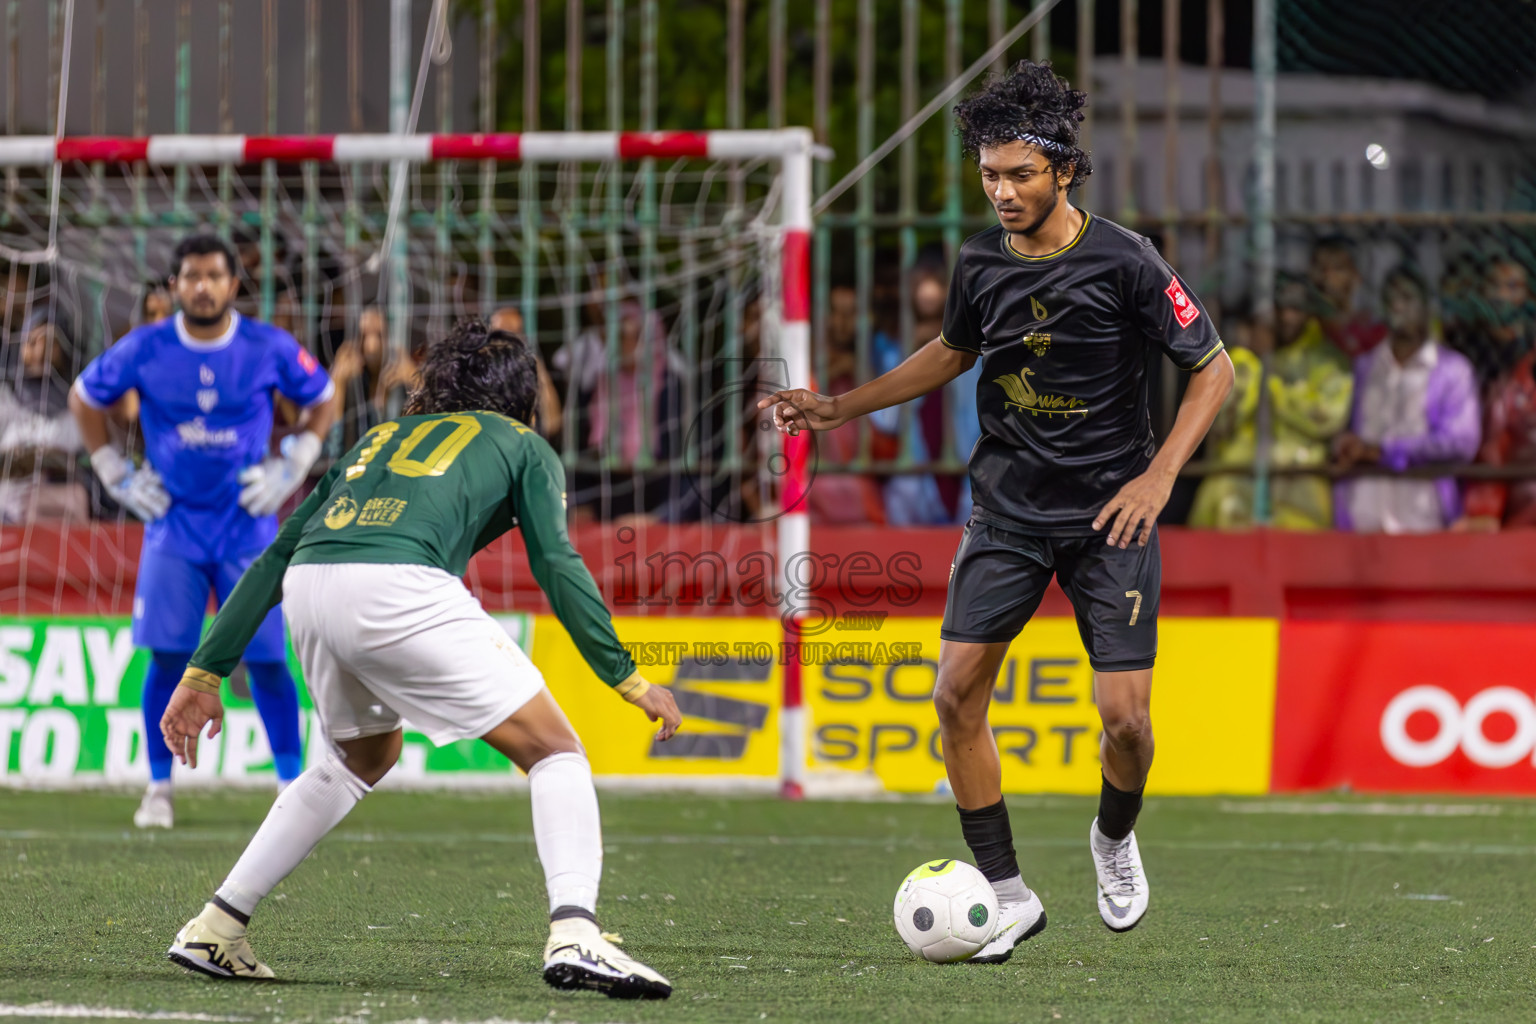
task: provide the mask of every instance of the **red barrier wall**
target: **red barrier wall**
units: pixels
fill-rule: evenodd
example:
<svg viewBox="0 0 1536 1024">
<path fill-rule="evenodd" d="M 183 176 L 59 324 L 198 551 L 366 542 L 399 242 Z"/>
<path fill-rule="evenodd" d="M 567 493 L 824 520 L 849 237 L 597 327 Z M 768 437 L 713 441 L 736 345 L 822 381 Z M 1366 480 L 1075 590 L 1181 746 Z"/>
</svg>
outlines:
<svg viewBox="0 0 1536 1024">
<path fill-rule="evenodd" d="M 1536 623 L 1536 531 L 1401 537 L 1263 532 L 1223 534 L 1172 528 L 1161 531 L 1164 560 L 1162 614 L 1169 616 L 1236 616 L 1310 620 L 1391 620 Z M 774 530 L 767 526 L 578 527 L 572 536 L 616 611 L 622 614 L 667 613 L 666 601 L 687 600 L 693 614 L 768 615 Z M 126 614 L 130 612 L 141 531 L 136 525 L 72 527 L 45 524 L 0 528 L 0 614 Z M 959 534 L 957 528 L 912 530 L 817 527 L 811 533 L 816 555 L 797 565 L 798 579 L 839 610 L 870 610 L 909 615 L 942 615 L 950 562 Z M 529 571 L 521 539 L 514 533 L 493 544 L 472 563 L 468 581 L 491 609 L 549 610 Z M 1054 585 L 1041 611 L 1048 615 L 1070 615 L 1065 597 Z"/>
</svg>

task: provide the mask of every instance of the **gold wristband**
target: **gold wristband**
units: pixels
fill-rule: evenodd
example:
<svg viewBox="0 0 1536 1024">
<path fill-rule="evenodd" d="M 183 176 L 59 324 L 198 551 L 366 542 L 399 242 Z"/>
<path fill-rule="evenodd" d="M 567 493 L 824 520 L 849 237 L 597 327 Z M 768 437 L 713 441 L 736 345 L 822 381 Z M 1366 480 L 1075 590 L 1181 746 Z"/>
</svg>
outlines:
<svg viewBox="0 0 1536 1024">
<path fill-rule="evenodd" d="M 188 666 L 179 684 L 200 693 L 218 696 L 222 685 L 222 678 L 216 674 Z"/>
<path fill-rule="evenodd" d="M 631 703 L 635 703 L 649 691 L 651 684 L 637 671 L 618 684 L 614 688 L 625 700 Z"/>
</svg>

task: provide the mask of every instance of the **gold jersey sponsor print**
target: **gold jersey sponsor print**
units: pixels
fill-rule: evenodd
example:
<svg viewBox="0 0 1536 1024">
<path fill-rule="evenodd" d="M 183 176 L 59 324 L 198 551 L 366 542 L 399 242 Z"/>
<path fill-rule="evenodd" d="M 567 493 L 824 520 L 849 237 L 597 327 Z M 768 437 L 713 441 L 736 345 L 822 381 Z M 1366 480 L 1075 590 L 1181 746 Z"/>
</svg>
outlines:
<svg viewBox="0 0 1536 1024">
<path fill-rule="evenodd" d="M 1016 408 L 1036 416 L 1043 414 L 1049 416 L 1086 416 L 1089 411 L 1085 402 L 1078 398 L 1054 394 L 1043 394 L 1036 391 L 1028 379 L 1036 375 L 1032 369 L 1025 368 L 1015 374 L 1004 374 L 993 381 L 1003 388 L 1008 397 L 1004 404 L 1005 409 Z"/>
<path fill-rule="evenodd" d="M 324 522 L 327 527 L 333 530 L 339 530 L 350 524 L 358 514 L 358 506 L 350 496 L 342 495 L 335 500 L 325 514 Z"/>
</svg>

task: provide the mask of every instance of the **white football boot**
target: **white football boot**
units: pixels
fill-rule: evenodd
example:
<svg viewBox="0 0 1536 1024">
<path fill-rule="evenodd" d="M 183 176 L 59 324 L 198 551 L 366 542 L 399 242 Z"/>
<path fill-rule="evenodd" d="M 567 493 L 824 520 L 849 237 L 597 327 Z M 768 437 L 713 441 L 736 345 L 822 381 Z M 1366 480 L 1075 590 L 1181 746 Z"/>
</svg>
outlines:
<svg viewBox="0 0 1536 1024">
<path fill-rule="evenodd" d="M 270 968 L 257 960 L 246 939 L 246 926 L 212 903 L 207 903 L 200 914 L 187 923 L 178 933 L 167 953 L 169 959 L 187 969 L 217 978 L 270 979 L 275 976 Z"/>
<path fill-rule="evenodd" d="M 618 938 L 601 933 L 595 923 L 583 918 L 568 918 L 552 922 L 544 954 L 543 978 L 551 986 L 558 989 L 592 989 L 618 999 L 666 999 L 673 989 L 668 980 L 647 966 L 627 956 L 612 943 Z"/>
<path fill-rule="evenodd" d="M 173 827 L 174 819 L 171 785 L 163 783 L 150 783 L 133 818 L 136 827 L 141 829 L 158 828 L 169 829 Z"/>
<path fill-rule="evenodd" d="M 1109 839 L 1100 832 L 1096 817 L 1090 829 L 1090 846 L 1096 870 L 1098 887 L 1098 907 L 1104 923 L 1113 931 L 1122 932 L 1131 929 L 1142 919 L 1148 908 L 1150 892 L 1133 830 L 1120 843 Z"/>
<path fill-rule="evenodd" d="M 1031 890 L 1026 900 L 999 903 L 998 926 L 990 942 L 969 959 L 966 963 L 987 964 L 1000 964 L 1008 961 L 1016 947 L 1044 930 L 1047 923 L 1047 917 L 1042 902 L 1037 893 Z"/>
</svg>

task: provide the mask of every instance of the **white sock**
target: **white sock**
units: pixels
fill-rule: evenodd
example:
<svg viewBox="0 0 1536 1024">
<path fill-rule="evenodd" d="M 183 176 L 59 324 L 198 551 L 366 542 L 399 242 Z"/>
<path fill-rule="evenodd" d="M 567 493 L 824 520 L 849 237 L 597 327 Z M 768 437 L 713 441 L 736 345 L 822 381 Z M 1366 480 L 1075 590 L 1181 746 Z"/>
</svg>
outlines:
<svg viewBox="0 0 1536 1024">
<path fill-rule="evenodd" d="M 534 831 L 539 858 L 544 868 L 551 913 L 561 906 L 574 906 L 594 914 L 602 866 L 602 844 L 599 811 L 589 763 L 583 755 L 568 752 L 553 755 L 535 764 L 529 772 Z"/>
<path fill-rule="evenodd" d="M 1095 849 L 1101 853 L 1106 854 L 1111 853 L 1123 844 L 1126 840 L 1113 840 L 1104 835 L 1099 829 L 1097 817 L 1095 818 L 1091 832 L 1091 839 Z M 1128 839 L 1133 832 L 1126 837 Z"/>
<path fill-rule="evenodd" d="M 331 756 L 301 774 L 278 797 L 258 831 L 217 892 L 219 898 L 246 915 L 253 914 L 257 904 L 309 854 L 319 842 L 371 789 L 335 758 Z"/>
<path fill-rule="evenodd" d="M 1022 880 L 1022 875 L 1018 874 L 1007 879 L 990 883 L 1000 903 L 1019 902 L 1029 899 L 1030 891 Z"/>
</svg>

